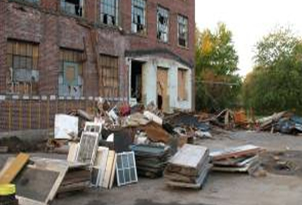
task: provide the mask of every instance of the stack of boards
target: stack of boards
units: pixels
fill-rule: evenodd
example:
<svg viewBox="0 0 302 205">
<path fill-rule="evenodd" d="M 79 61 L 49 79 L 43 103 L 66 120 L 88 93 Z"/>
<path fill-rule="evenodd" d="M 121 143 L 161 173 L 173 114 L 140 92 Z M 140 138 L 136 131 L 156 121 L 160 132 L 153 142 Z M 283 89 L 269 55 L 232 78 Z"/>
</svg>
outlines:
<svg viewBox="0 0 302 205">
<path fill-rule="evenodd" d="M 162 177 L 163 173 L 164 170 L 167 164 L 167 162 L 170 157 L 170 147 L 149 145 L 136 145 L 131 147 L 132 151 L 134 151 L 136 160 L 137 171 L 139 176 L 151 178 L 157 178 Z"/>
<path fill-rule="evenodd" d="M 229 148 L 217 151 L 211 152 L 210 156 L 211 156 L 212 163 L 214 166 L 212 170 L 214 171 L 227 172 L 244 172 L 253 173 L 260 165 L 260 161 L 258 156 L 259 152 L 263 152 L 263 149 L 257 146 L 251 145 L 244 145 L 242 146 Z"/>
<path fill-rule="evenodd" d="M 209 152 L 208 148 L 200 146 L 185 144 L 170 160 L 164 172 L 164 176 L 166 180 L 166 184 L 169 186 L 182 188 L 201 189 L 203 186 L 210 170 L 211 166 L 209 163 L 210 159 Z"/>
</svg>

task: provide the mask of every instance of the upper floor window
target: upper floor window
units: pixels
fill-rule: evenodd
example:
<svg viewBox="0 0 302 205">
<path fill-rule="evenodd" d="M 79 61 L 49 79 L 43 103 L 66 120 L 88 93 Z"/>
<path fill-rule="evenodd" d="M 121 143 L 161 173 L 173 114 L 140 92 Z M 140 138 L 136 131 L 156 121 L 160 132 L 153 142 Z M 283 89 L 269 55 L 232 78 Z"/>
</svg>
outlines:
<svg viewBox="0 0 302 205">
<path fill-rule="evenodd" d="M 157 39 L 158 39 L 163 42 L 168 42 L 169 38 L 169 11 L 167 9 L 160 7 L 158 7 L 157 12 Z"/>
<path fill-rule="evenodd" d="M 146 31 L 146 1 L 144 0 L 132 0 L 132 32 L 137 33 L 145 33 Z"/>
<path fill-rule="evenodd" d="M 178 18 L 178 45 L 184 47 L 188 47 L 188 19 L 186 17 L 179 15 Z"/>
<path fill-rule="evenodd" d="M 101 0 L 101 21 L 103 24 L 112 25 L 118 25 L 118 0 Z"/>
<path fill-rule="evenodd" d="M 70 14 L 78 16 L 83 16 L 83 10 L 84 0 L 61 0 L 61 9 L 67 13 Z"/>
<path fill-rule="evenodd" d="M 37 4 L 41 1 L 39 0 L 22 0 L 22 1 L 32 3 Z"/>
<path fill-rule="evenodd" d="M 10 40 L 8 41 L 7 58 L 7 63 L 9 67 L 9 72 L 8 82 L 9 92 L 17 94 L 37 94 L 38 90 L 37 84 L 39 80 L 38 61 L 39 53 L 38 44 L 34 43 L 25 42 L 21 41 Z"/>
</svg>

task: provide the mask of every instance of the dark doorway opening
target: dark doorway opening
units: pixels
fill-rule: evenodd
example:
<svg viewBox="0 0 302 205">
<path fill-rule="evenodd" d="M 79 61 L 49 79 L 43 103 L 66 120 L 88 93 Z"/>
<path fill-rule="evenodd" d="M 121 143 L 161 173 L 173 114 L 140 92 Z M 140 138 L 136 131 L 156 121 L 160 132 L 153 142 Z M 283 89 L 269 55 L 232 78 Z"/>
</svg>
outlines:
<svg viewBox="0 0 302 205">
<path fill-rule="evenodd" d="M 142 70 L 144 62 L 136 61 L 132 61 L 131 72 L 131 98 L 136 98 L 138 103 L 142 103 Z"/>
</svg>

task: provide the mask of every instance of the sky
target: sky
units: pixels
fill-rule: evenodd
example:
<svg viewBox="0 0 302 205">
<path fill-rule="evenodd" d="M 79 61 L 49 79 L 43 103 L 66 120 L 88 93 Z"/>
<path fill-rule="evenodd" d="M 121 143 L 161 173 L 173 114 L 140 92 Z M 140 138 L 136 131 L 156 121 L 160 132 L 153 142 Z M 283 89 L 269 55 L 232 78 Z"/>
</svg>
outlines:
<svg viewBox="0 0 302 205">
<path fill-rule="evenodd" d="M 196 21 L 197 27 L 201 30 L 208 28 L 212 30 L 216 29 L 218 21 L 226 24 L 227 28 L 232 31 L 235 48 L 239 56 L 239 75 L 244 76 L 252 70 L 253 66 L 253 57 L 255 54 L 255 45 L 262 37 L 280 26 L 289 27 L 293 30 L 295 34 L 302 36 L 302 0 L 195 0 L 196 4 Z"/>
</svg>

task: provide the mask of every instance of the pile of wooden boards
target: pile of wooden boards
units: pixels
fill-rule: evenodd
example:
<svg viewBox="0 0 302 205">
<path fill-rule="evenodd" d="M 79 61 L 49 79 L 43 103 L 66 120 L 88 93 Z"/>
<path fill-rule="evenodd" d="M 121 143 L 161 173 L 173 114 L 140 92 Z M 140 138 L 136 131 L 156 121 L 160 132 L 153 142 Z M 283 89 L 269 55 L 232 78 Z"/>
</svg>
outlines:
<svg viewBox="0 0 302 205">
<path fill-rule="evenodd" d="M 170 147 L 166 146 L 142 145 L 136 145 L 131 147 L 132 151 L 134 151 L 136 160 L 137 171 L 139 176 L 141 176 L 151 178 L 155 178 L 162 177 L 163 173 L 164 170 L 170 157 Z"/>
<path fill-rule="evenodd" d="M 260 162 L 258 156 L 259 153 L 263 151 L 263 149 L 257 146 L 251 145 L 245 145 L 243 146 L 235 147 L 224 149 L 219 151 L 215 151 L 210 153 L 211 159 L 213 165 L 213 171 L 230 172 L 247 172 L 251 173 L 255 170 L 260 166 Z"/>
<path fill-rule="evenodd" d="M 185 144 L 169 161 L 164 173 L 164 176 L 166 180 L 166 184 L 173 187 L 188 188 L 197 189 L 201 189 L 204 184 L 211 167 L 209 163 L 210 160 L 208 148 L 200 146 Z"/>
</svg>

